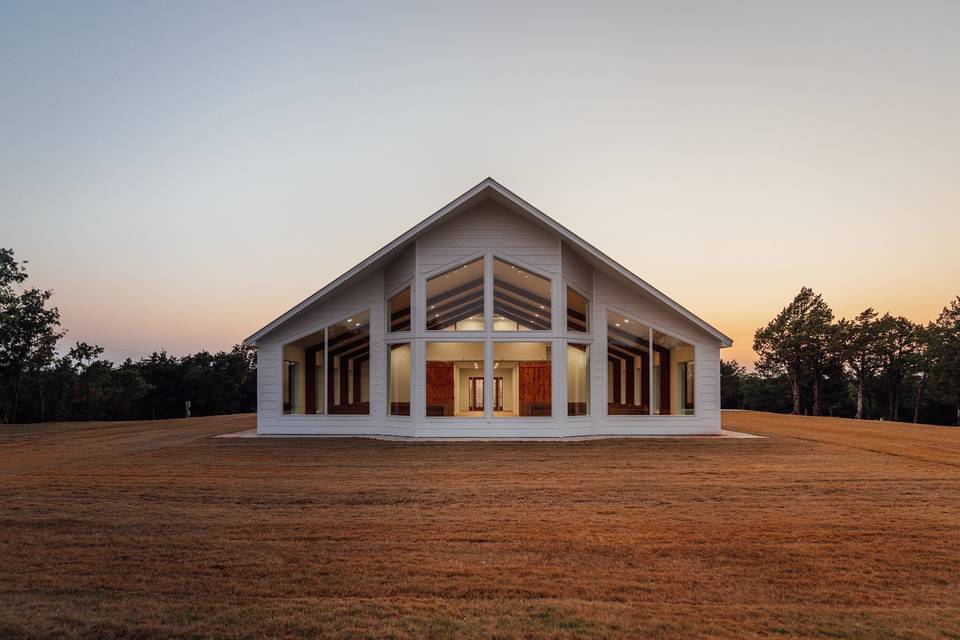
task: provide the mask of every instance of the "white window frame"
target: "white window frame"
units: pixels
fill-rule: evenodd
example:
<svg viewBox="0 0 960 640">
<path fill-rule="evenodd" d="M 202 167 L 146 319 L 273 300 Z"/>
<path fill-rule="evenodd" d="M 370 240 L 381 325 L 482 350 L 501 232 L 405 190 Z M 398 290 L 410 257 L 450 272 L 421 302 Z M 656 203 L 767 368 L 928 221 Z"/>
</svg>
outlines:
<svg viewBox="0 0 960 640">
<path fill-rule="evenodd" d="M 372 384 L 368 389 L 371 399 L 368 403 L 368 414 L 329 414 L 329 399 L 327 395 L 327 385 L 329 358 L 329 328 L 361 313 L 368 312 L 368 336 L 371 361 L 369 368 L 370 383 L 374 374 L 372 365 L 373 351 L 373 333 L 372 328 L 373 322 L 374 306 L 368 305 L 351 312 L 343 314 L 335 319 L 324 324 L 322 328 L 305 330 L 287 338 L 279 345 L 281 368 L 284 362 L 283 353 L 283 348 L 291 343 L 313 334 L 323 331 L 324 355 L 324 361 L 321 385 L 323 397 L 323 411 L 315 414 L 287 414 L 282 412 L 283 394 L 282 375 L 280 388 L 281 402 L 281 418 L 286 419 L 294 418 L 299 419 L 316 419 L 336 415 L 337 418 L 354 419 L 368 418 L 372 416 Z M 305 371 L 301 375 L 305 375 Z"/>
<path fill-rule="evenodd" d="M 603 347 L 604 395 L 602 403 L 603 410 L 602 417 L 607 420 L 624 421 L 638 420 L 643 421 L 662 419 L 672 419 L 698 417 L 700 403 L 698 399 L 699 387 L 697 383 L 696 374 L 699 364 L 697 342 L 678 332 L 670 330 L 609 304 L 602 305 L 604 322 L 603 327 Z M 608 401 L 610 385 L 609 367 L 607 357 L 609 345 L 608 322 L 611 311 L 648 328 L 648 378 L 650 405 L 650 413 L 645 415 L 609 416 L 608 411 Z M 652 414 L 653 394 L 653 330 L 682 341 L 689 345 L 693 348 L 694 360 L 694 413 L 666 414 Z"/>
<path fill-rule="evenodd" d="M 384 327 L 384 335 L 391 337 L 405 337 L 409 338 L 414 332 L 414 321 L 416 309 L 415 279 L 411 278 L 385 294 L 383 303 L 385 324 Z M 406 289 L 410 289 L 410 329 L 403 331 L 392 332 L 391 328 L 391 321 L 390 300 Z"/>
<path fill-rule="evenodd" d="M 569 336 L 579 340 L 579 336 L 592 337 L 592 318 L 591 314 L 592 308 L 592 301 L 591 296 L 586 294 L 584 290 L 580 287 L 565 281 L 563 283 L 563 307 L 562 311 L 563 323 L 563 332 L 565 336 Z M 573 331 L 568 328 L 567 324 L 568 302 L 568 292 L 571 288 L 585 299 L 587 304 L 586 315 L 586 330 L 583 332 Z"/>
</svg>

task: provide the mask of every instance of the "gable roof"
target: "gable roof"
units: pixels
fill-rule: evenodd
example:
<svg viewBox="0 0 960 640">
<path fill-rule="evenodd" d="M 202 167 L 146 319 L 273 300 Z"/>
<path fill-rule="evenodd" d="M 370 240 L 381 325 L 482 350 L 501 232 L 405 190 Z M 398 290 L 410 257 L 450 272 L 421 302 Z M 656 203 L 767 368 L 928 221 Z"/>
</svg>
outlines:
<svg viewBox="0 0 960 640">
<path fill-rule="evenodd" d="M 733 345 L 731 339 L 578 236 L 515 194 L 492 178 L 488 177 L 324 287 L 248 337 L 244 342 L 253 346 L 257 340 L 284 323 L 307 307 L 323 298 L 352 279 L 379 266 L 393 257 L 422 235 L 476 202 L 491 196 L 518 212 L 526 215 L 644 291 L 714 337 L 725 347 Z"/>
</svg>

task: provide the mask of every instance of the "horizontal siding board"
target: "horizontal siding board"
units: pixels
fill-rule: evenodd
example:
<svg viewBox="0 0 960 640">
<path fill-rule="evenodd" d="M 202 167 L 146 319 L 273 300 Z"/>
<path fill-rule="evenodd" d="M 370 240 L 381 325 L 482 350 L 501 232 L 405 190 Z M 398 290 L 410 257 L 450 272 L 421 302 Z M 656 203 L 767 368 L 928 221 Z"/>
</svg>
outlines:
<svg viewBox="0 0 960 640">
<path fill-rule="evenodd" d="M 550 273 L 558 273 L 560 265 L 556 239 L 553 235 L 500 206 L 488 200 L 448 221 L 418 239 L 418 272 L 422 275 L 478 252 L 495 251 L 510 256 Z"/>
<path fill-rule="evenodd" d="M 565 280 L 581 290 L 589 296 L 592 296 L 593 290 L 593 270 L 590 266 L 568 243 L 564 242 L 562 245 L 561 255 L 562 261 L 562 272 Z"/>
<path fill-rule="evenodd" d="M 415 259 L 416 251 L 415 244 L 411 243 L 412 244 L 405 249 L 383 269 L 384 286 L 384 290 L 386 294 L 393 292 L 413 278 L 415 274 Z"/>
</svg>

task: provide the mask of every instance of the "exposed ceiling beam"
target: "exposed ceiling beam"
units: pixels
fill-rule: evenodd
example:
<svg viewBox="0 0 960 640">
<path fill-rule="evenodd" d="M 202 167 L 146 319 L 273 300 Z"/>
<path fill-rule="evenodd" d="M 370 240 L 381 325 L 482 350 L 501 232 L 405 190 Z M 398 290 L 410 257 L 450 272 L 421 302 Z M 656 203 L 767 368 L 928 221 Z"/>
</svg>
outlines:
<svg viewBox="0 0 960 640">
<path fill-rule="evenodd" d="M 517 286 L 511 284 L 503 280 L 495 279 L 494 284 L 495 289 L 500 288 L 530 300 L 538 304 L 542 304 L 549 308 L 551 303 L 549 299 L 541 297 L 529 291 Z"/>
<path fill-rule="evenodd" d="M 438 326 L 442 327 L 454 324 L 473 315 L 483 314 L 483 301 L 480 300 L 471 305 L 448 313 L 438 318 L 428 318 L 427 330 L 435 330 Z"/>
<path fill-rule="evenodd" d="M 439 293 L 432 297 L 427 299 L 427 305 L 435 304 L 475 288 L 483 286 L 483 279 L 482 277 Z"/>
<path fill-rule="evenodd" d="M 455 309 L 469 303 L 483 300 L 483 291 L 480 290 L 458 298 L 442 305 L 428 305 L 426 313 L 428 318 L 432 315 L 442 315 L 447 312 Z"/>
</svg>

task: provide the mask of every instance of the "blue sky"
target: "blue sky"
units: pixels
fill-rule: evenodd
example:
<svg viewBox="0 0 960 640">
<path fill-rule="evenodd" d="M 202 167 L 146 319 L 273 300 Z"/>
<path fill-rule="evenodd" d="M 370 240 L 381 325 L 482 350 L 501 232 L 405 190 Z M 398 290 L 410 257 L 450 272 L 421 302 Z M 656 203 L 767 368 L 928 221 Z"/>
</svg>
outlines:
<svg viewBox="0 0 960 640">
<path fill-rule="evenodd" d="M 736 339 L 728 355 L 749 361 L 752 331 L 779 310 L 804 283 L 822 291 L 841 316 L 871 305 L 926 322 L 960 290 L 960 174 L 960 2 L 478 3 L 89 3 L 0 1 L 0 243 L 29 261 L 33 284 L 54 289 L 70 339 L 103 344 L 112 358 L 134 357 L 162 346 L 175 353 L 229 347 L 486 176 L 492 176 Z"/>
</svg>

